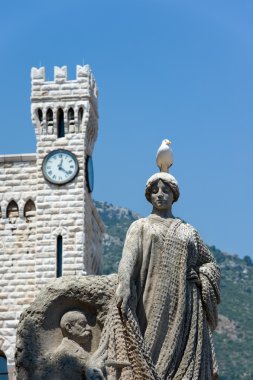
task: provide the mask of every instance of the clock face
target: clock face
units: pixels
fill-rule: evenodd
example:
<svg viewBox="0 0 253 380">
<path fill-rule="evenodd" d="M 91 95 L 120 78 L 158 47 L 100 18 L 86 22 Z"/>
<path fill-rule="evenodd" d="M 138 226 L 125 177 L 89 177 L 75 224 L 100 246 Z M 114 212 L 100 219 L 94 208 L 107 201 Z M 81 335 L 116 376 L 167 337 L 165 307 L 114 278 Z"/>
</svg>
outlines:
<svg viewBox="0 0 253 380">
<path fill-rule="evenodd" d="M 59 149 L 51 152 L 45 157 L 42 166 L 43 175 L 49 182 L 60 185 L 67 183 L 73 179 L 77 175 L 78 171 L 78 163 L 75 155 L 69 151 L 61 149 Z"/>
</svg>

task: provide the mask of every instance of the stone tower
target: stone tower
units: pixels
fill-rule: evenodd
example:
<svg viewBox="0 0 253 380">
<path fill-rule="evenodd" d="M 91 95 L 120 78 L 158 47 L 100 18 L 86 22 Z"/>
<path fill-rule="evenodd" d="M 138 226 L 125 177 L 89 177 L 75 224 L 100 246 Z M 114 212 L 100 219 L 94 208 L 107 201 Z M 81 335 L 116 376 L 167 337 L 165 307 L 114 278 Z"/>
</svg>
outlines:
<svg viewBox="0 0 253 380">
<path fill-rule="evenodd" d="M 92 153 L 98 130 L 97 89 L 93 75 L 88 65 L 77 67 L 76 80 L 67 80 L 67 67 L 54 67 L 54 81 L 45 80 L 45 67 L 32 69 L 31 76 L 32 82 L 31 111 L 37 142 L 36 153 L 28 154 L 0 155 L 0 255 L 1 259 L 0 276 L 0 370 L 2 361 L 8 364 L 9 379 L 13 379 L 14 357 L 16 329 L 20 314 L 33 300 L 39 289 L 51 279 L 64 275 L 100 274 L 101 270 L 103 225 L 92 201 L 91 194 L 93 186 Z"/>
<path fill-rule="evenodd" d="M 77 66 L 76 80 L 67 80 L 67 67 L 54 67 L 54 81 L 45 81 L 45 68 L 32 68 L 32 81 L 31 112 L 37 140 L 37 198 L 36 202 L 37 212 L 37 234 L 35 267 L 36 271 L 36 285 L 40 286 L 46 283 L 48 279 L 62 274 L 69 275 L 91 273 L 100 273 L 101 265 L 101 239 L 101 223 L 91 199 L 92 175 L 91 158 L 94 144 L 97 136 L 98 126 L 97 98 L 98 92 L 94 78 L 88 65 L 83 67 Z M 50 160 L 60 163 L 62 151 L 71 153 L 76 158 L 77 172 L 76 176 L 69 182 L 64 182 L 64 177 L 70 168 L 67 161 L 60 172 L 55 167 L 55 174 L 50 172 L 50 163 L 43 169 L 43 162 L 49 153 L 55 152 L 55 156 Z M 52 178 L 45 177 L 48 169 L 51 174 Z M 68 161 L 68 156 L 63 155 L 63 159 Z M 51 183 L 54 176 L 57 183 Z M 72 166 L 76 165 L 72 161 Z"/>
</svg>

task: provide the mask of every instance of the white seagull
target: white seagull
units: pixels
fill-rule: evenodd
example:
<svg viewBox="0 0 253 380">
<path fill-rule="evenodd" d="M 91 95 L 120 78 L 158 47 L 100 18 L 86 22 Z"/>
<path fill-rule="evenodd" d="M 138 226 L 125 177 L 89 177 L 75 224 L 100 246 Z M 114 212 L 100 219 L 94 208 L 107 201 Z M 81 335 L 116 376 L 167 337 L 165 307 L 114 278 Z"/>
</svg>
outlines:
<svg viewBox="0 0 253 380">
<path fill-rule="evenodd" d="M 169 168 L 172 166 L 173 162 L 173 153 L 170 147 L 171 141 L 167 139 L 164 139 L 161 144 L 157 152 L 156 159 L 157 166 L 159 167 L 161 172 L 168 172 Z"/>
</svg>

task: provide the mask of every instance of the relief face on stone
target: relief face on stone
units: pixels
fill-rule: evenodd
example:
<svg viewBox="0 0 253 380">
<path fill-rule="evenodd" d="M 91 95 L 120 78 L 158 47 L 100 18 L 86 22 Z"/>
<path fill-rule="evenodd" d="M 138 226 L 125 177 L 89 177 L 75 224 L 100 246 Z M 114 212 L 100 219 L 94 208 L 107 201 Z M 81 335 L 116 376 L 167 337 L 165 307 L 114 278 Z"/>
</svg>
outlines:
<svg viewBox="0 0 253 380">
<path fill-rule="evenodd" d="M 61 344 L 57 348 L 52 356 L 55 368 L 58 368 L 59 373 L 65 374 L 65 376 L 69 376 L 73 375 L 73 364 L 74 366 L 74 372 L 79 374 L 80 380 L 85 370 L 85 365 L 89 357 L 89 353 L 91 349 L 92 330 L 87 321 L 87 318 L 83 312 L 76 310 L 70 310 L 63 315 L 60 322 L 60 326 L 63 337 Z"/>
<path fill-rule="evenodd" d="M 70 341 L 74 342 L 81 347 L 86 344 L 90 343 L 92 335 L 91 328 L 88 324 L 87 319 L 84 313 L 78 310 L 70 310 L 63 315 L 60 322 L 60 326 L 63 336 L 63 340 L 61 344 L 64 348 L 64 342 Z M 59 351 L 59 346 L 58 349 Z"/>
<path fill-rule="evenodd" d="M 101 356 L 96 353 L 91 354 L 92 328 L 88 323 L 87 317 L 83 311 L 77 310 L 70 310 L 63 314 L 60 323 L 60 327 L 62 332 L 63 338 L 61 343 L 50 357 L 51 366 L 53 369 L 54 377 L 58 379 L 74 379 L 101 380 L 105 379 L 103 372 L 104 366 L 102 365 L 103 369 L 98 367 L 101 366 Z"/>
</svg>

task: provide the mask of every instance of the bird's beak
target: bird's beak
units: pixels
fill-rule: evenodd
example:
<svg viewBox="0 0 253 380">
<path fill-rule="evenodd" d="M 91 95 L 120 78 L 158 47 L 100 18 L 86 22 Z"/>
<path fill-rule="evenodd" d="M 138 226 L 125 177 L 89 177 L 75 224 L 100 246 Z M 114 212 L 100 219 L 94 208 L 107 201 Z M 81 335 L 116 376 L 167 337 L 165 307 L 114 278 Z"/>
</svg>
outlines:
<svg viewBox="0 0 253 380">
<path fill-rule="evenodd" d="M 171 141 L 170 140 L 166 140 L 166 145 L 170 145 L 171 143 Z"/>
</svg>

